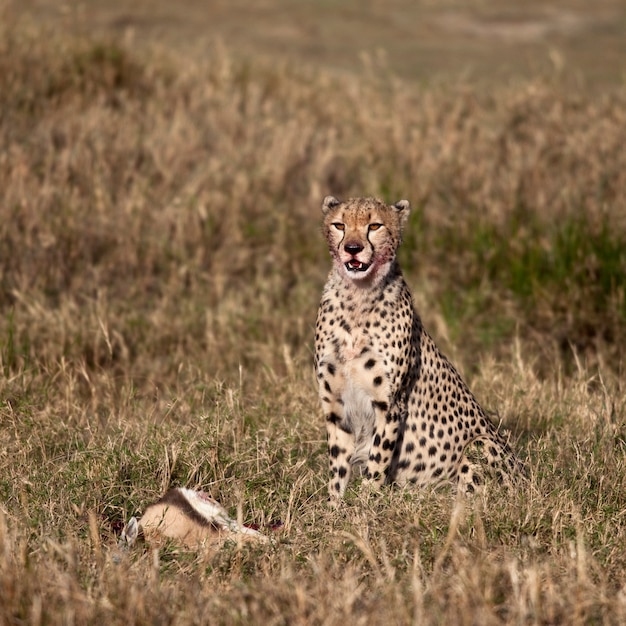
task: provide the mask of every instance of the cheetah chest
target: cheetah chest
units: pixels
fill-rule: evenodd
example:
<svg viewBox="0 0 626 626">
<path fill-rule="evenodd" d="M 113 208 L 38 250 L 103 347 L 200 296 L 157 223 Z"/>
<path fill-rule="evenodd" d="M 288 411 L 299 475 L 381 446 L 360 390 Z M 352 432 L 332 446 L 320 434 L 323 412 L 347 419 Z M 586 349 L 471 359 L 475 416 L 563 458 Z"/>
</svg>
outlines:
<svg viewBox="0 0 626 626">
<path fill-rule="evenodd" d="M 340 331 L 335 334 L 332 346 L 322 358 L 320 364 L 320 371 L 334 373 L 328 380 L 330 386 L 324 389 L 324 394 L 331 388 L 335 400 L 341 408 L 339 412 L 343 415 L 342 428 L 355 436 L 355 452 L 351 461 L 353 465 L 367 460 L 375 425 L 376 407 L 388 406 L 389 394 L 388 378 L 384 365 L 385 359 L 366 330 L 357 327 L 347 330 L 348 324 L 341 324 Z"/>
<path fill-rule="evenodd" d="M 370 349 L 371 340 L 362 329 L 358 328 L 351 332 L 344 332 L 339 342 L 337 353 L 339 360 L 344 363 L 349 363 Z"/>
</svg>

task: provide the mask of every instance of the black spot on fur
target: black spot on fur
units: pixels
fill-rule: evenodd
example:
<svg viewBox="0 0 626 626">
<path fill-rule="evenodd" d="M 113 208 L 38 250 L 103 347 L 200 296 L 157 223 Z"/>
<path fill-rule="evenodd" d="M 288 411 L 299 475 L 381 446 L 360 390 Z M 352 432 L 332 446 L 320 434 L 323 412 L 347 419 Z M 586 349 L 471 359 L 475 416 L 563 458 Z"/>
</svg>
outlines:
<svg viewBox="0 0 626 626">
<path fill-rule="evenodd" d="M 334 424 L 338 424 L 341 420 L 341 419 L 336 413 L 332 412 L 330 413 L 329 413 L 327 417 L 327 421 Z"/>
</svg>

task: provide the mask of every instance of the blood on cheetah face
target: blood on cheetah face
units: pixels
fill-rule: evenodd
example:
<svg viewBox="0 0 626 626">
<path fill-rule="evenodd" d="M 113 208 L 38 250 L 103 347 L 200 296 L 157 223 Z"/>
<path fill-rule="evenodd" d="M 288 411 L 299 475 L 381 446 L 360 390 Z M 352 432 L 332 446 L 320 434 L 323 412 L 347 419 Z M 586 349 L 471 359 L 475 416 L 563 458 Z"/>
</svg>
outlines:
<svg viewBox="0 0 626 626">
<path fill-rule="evenodd" d="M 333 261 L 340 270 L 340 274 L 350 282 L 366 285 L 374 284 L 387 274 L 395 258 L 397 248 L 401 241 L 402 228 L 408 217 L 410 210 L 408 201 L 402 200 L 393 205 L 387 205 L 373 198 L 363 199 L 351 199 L 343 203 L 332 196 L 327 196 L 323 201 L 324 232 Z"/>
</svg>

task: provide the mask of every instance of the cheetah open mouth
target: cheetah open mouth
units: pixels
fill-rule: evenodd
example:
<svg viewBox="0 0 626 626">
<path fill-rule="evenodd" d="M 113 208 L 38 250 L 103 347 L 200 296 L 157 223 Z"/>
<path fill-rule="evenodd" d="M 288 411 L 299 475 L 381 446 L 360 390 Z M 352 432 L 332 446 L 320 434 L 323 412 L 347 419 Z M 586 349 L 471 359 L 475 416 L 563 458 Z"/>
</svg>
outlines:
<svg viewBox="0 0 626 626">
<path fill-rule="evenodd" d="M 353 259 L 344 264 L 346 268 L 350 272 L 365 272 L 371 265 L 361 262 L 356 259 Z"/>
</svg>

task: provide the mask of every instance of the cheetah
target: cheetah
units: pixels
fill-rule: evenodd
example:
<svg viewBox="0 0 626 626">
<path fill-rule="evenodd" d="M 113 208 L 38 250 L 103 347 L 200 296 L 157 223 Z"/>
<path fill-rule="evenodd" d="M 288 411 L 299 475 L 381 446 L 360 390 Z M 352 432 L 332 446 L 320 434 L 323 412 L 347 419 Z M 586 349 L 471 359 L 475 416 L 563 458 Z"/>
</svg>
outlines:
<svg viewBox="0 0 626 626">
<path fill-rule="evenodd" d="M 397 261 L 396 254 L 411 206 L 406 199 L 390 205 L 374 198 L 352 198 L 344 202 L 328 195 L 323 202 L 323 230 L 333 262 L 321 299 L 316 322 L 315 343 L 315 368 L 322 408 L 326 423 L 330 471 L 329 502 L 335 505 L 340 502 L 354 470 L 360 470 L 366 481 L 378 487 L 386 483 L 426 485 L 450 480 L 464 492 L 472 492 L 481 482 L 480 475 L 464 453 L 471 442 L 481 445 L 489 467 L 504 468 L 503 477 L 513 476 L 522 467 L 505 440 L 480 406 L 458 373 L 424 329 Z"/>
</svg>

